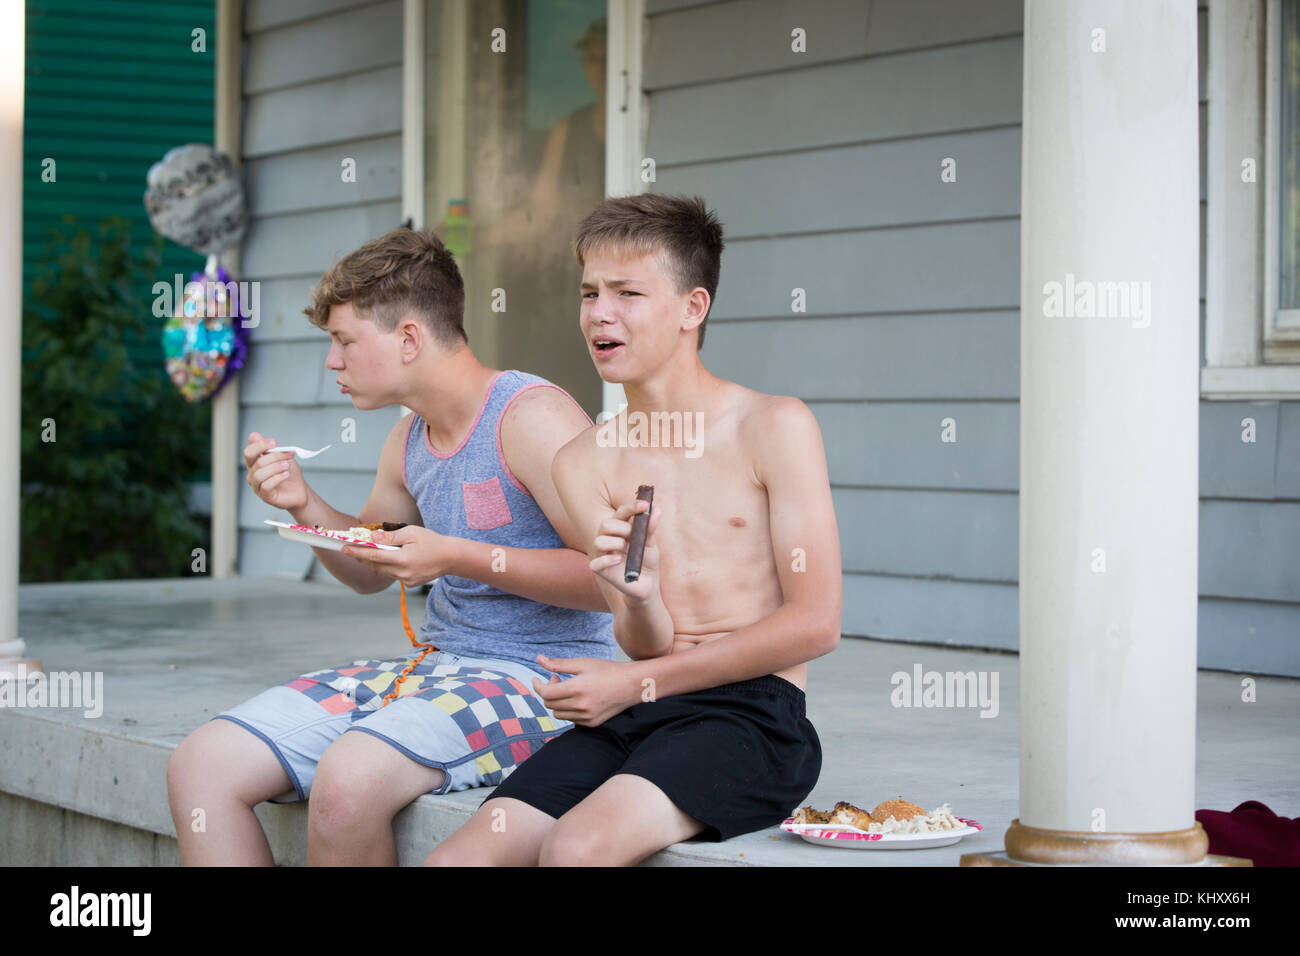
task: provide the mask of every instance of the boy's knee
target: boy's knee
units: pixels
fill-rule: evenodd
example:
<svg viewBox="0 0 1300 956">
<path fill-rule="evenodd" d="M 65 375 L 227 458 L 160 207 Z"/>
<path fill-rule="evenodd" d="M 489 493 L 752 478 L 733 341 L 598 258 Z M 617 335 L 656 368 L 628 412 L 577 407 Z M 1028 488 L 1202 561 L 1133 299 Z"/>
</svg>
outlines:
<svg viewBox="0 0 1300 956">
<path fill-rule="evenodd" d="M 599 833 L 591 829 L 567 826 L 561 821 L 548 835 L 542 845 L 539 865 L 546 867 L 603 866 L 612 864 L 609 848 Z"/>
<path fill-rule="evenodd" d="M 427 867 L 463 867 L 483 865 L 484 861 L 481 853 L 477 852 L 472 848 L 452 843 L 444 842 L 437 845 L 426 858 L 423 865 Z"/>
<path fill-rule="evenodd" d="M 201 742 L 195 741 L 193 733 L 175 747 L 168 761 L 166 778 L 169 797 L 174 801 L 185 786 L 193 784 L 198 773 L 203 767 L 201 756 Z"/>
<path fill-rule="evenodd" d="M 308 803 L 309 826 L 315 835 L 326 837 L 351 830 L 377 817 L 382 803 L 376 799 L 373 776 L 339 753 L 327 749 L 318 763 L 311 787 Z"/>
</svg>

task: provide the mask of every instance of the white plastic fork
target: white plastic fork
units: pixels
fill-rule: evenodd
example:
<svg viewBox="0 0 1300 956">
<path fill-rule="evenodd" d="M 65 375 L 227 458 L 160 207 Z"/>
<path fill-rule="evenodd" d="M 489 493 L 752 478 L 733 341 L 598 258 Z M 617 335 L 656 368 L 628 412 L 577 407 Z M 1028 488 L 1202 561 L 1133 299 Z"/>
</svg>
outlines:
<svg viewBox="0 0 1300 956">
<path fill-rule="evenodd" d="M 275 446 L 267 449 L 261 454 L 264 455 L 279 452 L 293 452 L 299 459 L 309 459 L 323 452 L 333 446 L 331 444 L 315 451 L 311 451 L 295 446 Z"/>
</svg>

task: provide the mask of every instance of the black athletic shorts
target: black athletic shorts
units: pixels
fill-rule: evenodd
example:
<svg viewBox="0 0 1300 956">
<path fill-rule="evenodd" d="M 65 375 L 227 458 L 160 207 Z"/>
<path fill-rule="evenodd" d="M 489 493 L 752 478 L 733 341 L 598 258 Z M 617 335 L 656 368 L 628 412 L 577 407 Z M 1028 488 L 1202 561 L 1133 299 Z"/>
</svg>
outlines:
<svg viewBox="0 0 1300 956">
<path fill-rule="evenodd" d="M 821 769 L 821 746 L 814 727 L 805 716 L 805 693 L 787 680 L 772 675 L 635 705 L 595 727 L 576 726 L 550 741 L 520 765 L 486 799 L 510 796 L 558 819 L 615 774 L 634 774 L 656 784 L 679 809 L 706 826 L 701 839 L 717 841 L 779 824 L 809 795 L 816 783 Z"/>
</svg>

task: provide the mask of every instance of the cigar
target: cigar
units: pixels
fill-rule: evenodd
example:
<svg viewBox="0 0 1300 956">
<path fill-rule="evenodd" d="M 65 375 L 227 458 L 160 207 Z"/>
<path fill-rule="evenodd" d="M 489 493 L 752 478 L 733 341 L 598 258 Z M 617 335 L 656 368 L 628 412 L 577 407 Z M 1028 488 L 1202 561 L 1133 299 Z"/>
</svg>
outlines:
<svg viewBox="0 0 1300 956">
<path fill-rule="evenodd" d="M 637 582 L 640 574 L 650 515 L 653 505 L 653 485 L 639 485 L 635 499 L 647 501 L 651 505 L 645 512 L 634 515 L 625 568 L 625 583 Z"/>
</svg>

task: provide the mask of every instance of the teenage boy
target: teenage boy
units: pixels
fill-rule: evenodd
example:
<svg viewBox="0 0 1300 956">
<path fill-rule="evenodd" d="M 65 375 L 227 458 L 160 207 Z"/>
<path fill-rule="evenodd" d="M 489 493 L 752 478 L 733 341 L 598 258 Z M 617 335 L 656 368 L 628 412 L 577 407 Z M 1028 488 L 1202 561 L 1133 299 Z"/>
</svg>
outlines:
<svg viewBox="0 0 1300 956">
<path fill-rule="evenodd" d="M 614 614 L 614 631 L 630 662 L 539 657 L 551 671 L 576 675 L 565 681 L 533 685 L 556 714 L 579 725 L 547 745 L 502 784 L 463 827 L 432 851 L 432 864 L 631 864 L 691 836 L 719 840 L 777 824 L 806 798 L 821 771 L 821 745 L 805 713 L 806 662 L 837 647 L 841 609 L 840 552 L 822 439 L 814 416 L 799 399 L 761 394 L 709 373 L 698 353 L 717 286 L 723 242 L 720 224 L 699 199 L 646 195 L 607 200 L 581 223 L 574 248 L 582 270 L 581 328 L 602 378 L 623 384 L 628 402 L 616 420 L 586 430 L 557 453 L 554 480 Z M 640 577 L 628 584 L 624 575 L 632 517 L 648 508 L 635 497 L 639 485 L 655 486 Z M 688 422 L 704 423 L 693 442 L 682 441 Z"/>
<path fill-rule="evenodd" d="M 434 580 L 419 639 L 438 648 L 420 659 L 394 646 L 394 656 L 309 674 L 262 693 L 199 728 L 179 745 L 168 767 L 169 795 L 183 863 L 272 865 L 272 852 L 252 809 L 258 802 L 309 800 L 307 863 L 396 864 L 393 816 L 419 795 L 496 784 L 546 741 L 567 728 L 529 688 L 531 678 L 554 674 L 536 661 L 539 653 L 613 658 L 612 617 L 550 478 L 555 451 L 591 423 L 567 393 L 536 376 L 482 367 L 469 348 L 463 328 L 464 287 L 454 260 L 439 240 L 430 234 L 401 228 L 364 245 L 326 271 L 306 312 L 333 340 L 325 363 L 358 410 L 402 404 L 414 410 L 395 425 L 382 448 L 374 487 L 357 517 L 332 508 L 307 484 L 292 454 L 275 451 L 275 440 L 252 432 L 244 452 L 248 483 L 263 501 L 290 512 L 297 524 L 341 529 L 372 522 L 405 522 L 408 527 L 374 536 L 398 552 L 347 546 L 341 552 L 313 549 L 332 575 L 362 594 Z M 407 644 L 393 606 L 394 640 Z M 197 809 L 203 810 L 204 827 L 191 826 Z"/>
</svg>

